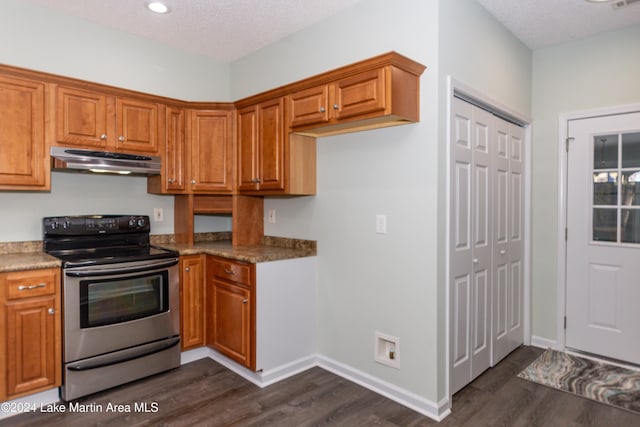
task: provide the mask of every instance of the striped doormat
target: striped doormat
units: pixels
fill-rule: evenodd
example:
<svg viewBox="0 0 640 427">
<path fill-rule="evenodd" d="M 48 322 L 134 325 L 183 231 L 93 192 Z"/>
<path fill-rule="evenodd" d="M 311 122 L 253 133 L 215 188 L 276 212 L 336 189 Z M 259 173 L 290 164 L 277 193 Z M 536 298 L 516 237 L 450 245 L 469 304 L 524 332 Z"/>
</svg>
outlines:
<svg viewBox="0 0 640 427">
<path fill-rule="evenodd" d="M 635 412 L 640 414 L 640 372 L 633 370 L 588 359 L 553 350 L 548 349 L 541 355 L 517 377 L 593 400 Z"/>
</svg>

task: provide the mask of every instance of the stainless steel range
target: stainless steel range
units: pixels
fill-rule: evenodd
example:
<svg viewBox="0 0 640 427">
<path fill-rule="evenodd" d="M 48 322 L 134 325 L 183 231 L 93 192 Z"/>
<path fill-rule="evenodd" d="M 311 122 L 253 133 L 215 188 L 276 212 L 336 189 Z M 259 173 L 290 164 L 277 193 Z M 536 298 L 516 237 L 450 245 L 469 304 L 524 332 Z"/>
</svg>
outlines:
<svg viewBox="0 0 640 427">
<path fill-rule="evenodd" d="M 67 401 L 180 366 L 178 254 L 174 252 L 152 246 L 149 242 L 149 217 L 134 215 L 92 215 L 92 216 L 43 217 L 44 251 L 63 261 L 63 317 L 64 327 L 63 384 L 60 390 L 61 399 Z"/>
</svg>

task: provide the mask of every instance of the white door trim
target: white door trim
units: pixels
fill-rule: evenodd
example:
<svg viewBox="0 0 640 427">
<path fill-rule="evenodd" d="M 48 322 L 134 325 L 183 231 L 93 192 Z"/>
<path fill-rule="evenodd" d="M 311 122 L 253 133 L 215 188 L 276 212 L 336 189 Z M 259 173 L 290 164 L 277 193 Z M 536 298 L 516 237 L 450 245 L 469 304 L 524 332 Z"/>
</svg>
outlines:
<svg viewBox="0 0 640 427">
<path fill-rule="evenodd" d="M 451 333 L 450 310 L 451 298 L 449 285 L 451 274 L 450 243 L 449 239 L 451 223 L 450 219 L 451 193 L 450 183 L 451 141 L 452 136 L 450 126 L 453 110 L 454 94 L 462 95 L 471 100 L 477 101 L 480 105 L 487 107 L 506 118 L 525 127 L 525 164 L 524 177 L 525 181 L 524 200 L 524 308 L 523 312 L 524 324 L 524 343 L 529 346 L 531 342 L 530 282 L 531 236 L 531 131 L 531 119 L 512 108 L 461 82 L 448 75 L 447 80 L 446 117 L 446 203 L 445 226 L 446 230 L 445 245 L 445 327 L 445 356 L 446 394 L 450 406 L 452 394 L 450 390 L 451 376 L 450 362 L 451 352 Z"/>
<path fill-rule="evenodd" d="M 568 136 L 568 127 L 569 121 L 574 120 L 592 118 L 602 116 L 640 112 L 640 103 L 571 112 L 560 114 L 559 119 L 558 162 L 558 204 L 557 251 L 557 310 L 555 350 L 565 351 L 565 339 L 564 318 L 566 314 L 566 282 L 567 244 L 565 237 L 565 230 L 567 226 L 567 174 L 568 170 L 567 165 L 568 157 L 565 144 Z"/>
</svg>

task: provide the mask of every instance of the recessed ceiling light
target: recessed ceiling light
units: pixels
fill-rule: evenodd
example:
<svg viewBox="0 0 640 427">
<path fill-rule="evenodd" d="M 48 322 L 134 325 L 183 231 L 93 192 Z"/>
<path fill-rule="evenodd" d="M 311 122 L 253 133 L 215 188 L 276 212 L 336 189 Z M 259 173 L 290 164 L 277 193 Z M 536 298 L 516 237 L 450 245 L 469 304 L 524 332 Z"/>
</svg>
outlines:
<svg viewBox="0 0 640 427">
<path fill-rule="evenodd" d="M 169 13 L 169 7 L 164 4 L 160 2 L 149 2 L 151 3 L 147 3 L 147 5 L 148 9 L 156 13 L 162 14 Z"/>
<path fill-rule="evenodd" d="M 586 0 L 587 2 L 596 3 L 609 3 L 614 0 Z"/>
</svg>

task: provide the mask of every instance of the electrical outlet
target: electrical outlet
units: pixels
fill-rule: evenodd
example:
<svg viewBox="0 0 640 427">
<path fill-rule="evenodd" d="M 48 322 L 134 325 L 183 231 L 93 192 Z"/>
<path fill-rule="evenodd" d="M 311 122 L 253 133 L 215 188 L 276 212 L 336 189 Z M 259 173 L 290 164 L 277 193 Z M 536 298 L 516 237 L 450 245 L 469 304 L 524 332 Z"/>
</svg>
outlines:
<svg viewBox="0 0 640 427">
<path fill-rule="evenodd" d="M 383 214 L 380 214 L 376 215 L 376 233 L 379 234 L 386 234 L 387 232 L 387 216 Z"/>
<path fill-rule="evenodd" d="M 268 223 L 273 224 L 277 223 L 276 222 L 276 213 L 275 209 L 269 209 L 268 212 Z"/>
<path fill-rule="evenodd" d="M 155 222 L 162 222 L 163 220 L 163 209 L 161 208 L 154 208 L 153 213 L 153 217 Z"/>
</svg>

